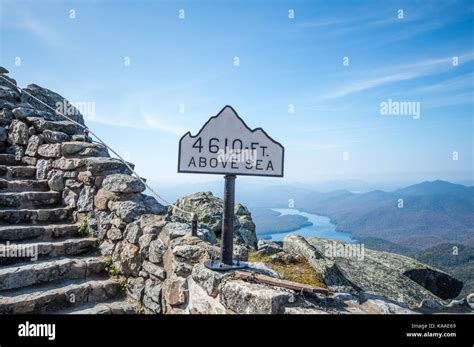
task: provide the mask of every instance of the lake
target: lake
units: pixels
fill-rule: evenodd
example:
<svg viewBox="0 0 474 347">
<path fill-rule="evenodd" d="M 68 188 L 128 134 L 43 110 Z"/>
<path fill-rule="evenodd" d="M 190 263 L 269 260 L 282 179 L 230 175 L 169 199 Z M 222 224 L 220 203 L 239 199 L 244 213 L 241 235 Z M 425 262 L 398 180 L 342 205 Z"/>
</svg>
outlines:
<svg viewBox="0 0 474 347">
<path fill-rule="evenodd" d="M 314 224 L 310 226 L 305 226 L 289 232 L 285 232 L 270 234 L 272 233 L 266 233 L 261 237 L 267 240 L 278 241 L 282 241 L 287 234 L 293 233 L 305 237 L 309 237 L 313 236 L 333 240 L 338 240 L 350 243 L 357 241 L 353 238 L 352 238 L 350 233 L 336 231 L 336 225 L 331 222 L 329 217 L 303 212 L 296 209 L 285 208 L 285 209 L 276 208 L 271 210 L 278 212 L 282 215 L 299 215 L 307 218 L 309 222 Z M 258 233 L 256 237 L 259 237 Z"/>
</svg>

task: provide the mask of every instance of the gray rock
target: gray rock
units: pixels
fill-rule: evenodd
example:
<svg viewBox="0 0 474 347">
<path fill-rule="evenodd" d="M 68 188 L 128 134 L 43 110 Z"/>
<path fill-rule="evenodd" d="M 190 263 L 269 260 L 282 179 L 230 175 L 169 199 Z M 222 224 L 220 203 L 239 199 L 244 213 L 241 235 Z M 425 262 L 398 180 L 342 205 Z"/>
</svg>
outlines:
<svg viewBox="0 0 474 347">
<path fill-rule="evenodd" d="M 239 280 L 237 281 L 229 281 L 224 284 L 220 292 L 220 300 L 223 305 L 234 312 L 240 314 L 275 314 L 282 313 L 284 305 L 296 301 L 293 292 L 278 289 L 274 289 L 264 285 L 249 283 Z"/>
<path fill-rule="evenodd" d="M 423 299 L 420 304 L 419 307 L 423 309 L 434 310 L 441 310 L 445 307 L 443 305 L 436 300 L 432 299 Z"/>
<path fill-rule="evenodd" d="M 232 277 L 232 272 L 225 272 L 213 271 L 206 268 L 201 262 L 193 267 L 191 275 L 194 281 L 205 290 L 207 294 L 213 297 L 217 297 L 220 284 L 224 281 L 224 279 Z"/>
<path fill-rule="evenodd" d="M 127 281 L 127 295 L 133 299 L 137 301 L 139 301 L 142 299 L 142 295 L 145 288 L 145 282 L 143 278 L 139 277 L 135 278 L 128 278 Z"/>
<path fill-rule="evenodd" d="M 198 222 L 199 226 L 204 227 L 213 231 L 217 235 L 221 234 L 222 224 L 223 201 L 215 196 L 210 192 L 200 192 L 182 198 L 177 201 L 175 205 L 184 210 L 196 213 L 198 217 Z M 245 207 L 236 203 L 235 213 L 234 240 L 235 243 L 247 245 L 256 250 L 257 242 L 254 222 L 252 222 L 251 215 Z M 170 215 L 181 221 L 188 221 L 190 216 L 171 206 L 170 211 Z"/>
<path fill-rule="evenodd" d="M 187 282 L 185 278 L 179 277 L 171 277 L 173 278 L 168 278 L 164 281 L 163 288 L 163 294 L 165 303 L 170 306 L 180 306 L 186 303 L 188 299 L 188 291 Z"/>
<path fill-rule="evenodd" d="M 149 245 L 149 254 L 148 258 L 150 262 L 157 264 L 161 264 L 163 261 L 163 256 L 166 250 L 166 247 L 162 240 L 158 239 L 154 239 L 156 240 L 151 241 Z"/>
<path fill-rule="evenodd" d="M 69 139 L 69 135 L 59 131 L 45 130 L 42 132 L 43 138 L 46 143 L 59 143 L 70 140 Z"/>
<path fill-rule="evenodd" d="M 164 217 L 160 215 L 148 214 L 142 214 L 139 219 L 140 226 L 143 231 L 144 234 L 149 233 L 159 234 L 163 228 L 165 226 L 166 222 Z"/>
<path fill-rule="evenodd" d="M 7 140 L 7 133 L 4 127 L 1 127 L 0 130 L 0 142 L 3 142 Z"/>
<path fill-rule="evenodd" d="M 132 222 L 134 223 L 129 223 L 126 227 L 124 235 L 124 238 L 129 242 L 134 244 L 138 244 L 139 239 L 142 235 L 142 231 L 138 222 Z"/>
<path fill-rule="evenodd" d="M 62 191 L 64 188 L 64 179 L 62 171 L 56 170 L 52 170 L 50 171 L 49 171 L 47 176 L 48 184 L 50 190 L 57 191 Z"/>
<path fill-rule="evenodd" d="M 43 144 L 38 147 L 38 155 L 49 158 L 57 158 L 61 157 L 61 145 L 59 144 Z"/>
<path fill-rule="evenodd" d="M 13 115 L 18 119 L 21 120 L 26 118 L 35 116 L 35 111 L 33 108 L 27 107 L 17 107 L 12 110 Z"/>
<path fill-rule="evenodd" d="M 274 242 L 263 240 L 259 240 L 257 245 L 258 253 L 262 255 L 267 256 L 273 255 L 283 251 L 283 247 L 278 244 Z"/>
<path fill-rule="evenodd" d="M 118 271 L 125 276 L 133 276 L 137 277 L 141 267 L 142 259 L 139 253 L 139 248 L 136 246 L 125 241 L 120 241 L 116 246 L 113 255 L 112 259 L 116 265 Z"/>
<path fill-rule="evenodd" d="M 142 194 L 143 200 L 146 210 L 148 214 L 157 214 L 162 215 L 166 214 L 167 210 L 166 207 L 161 204 L 153 197 Z"/>
<path fill-rule="evenodd" d="M 115 245 L 113 242 L 107 241 L 103 241 L 99 248 L 100 252 L 101 255 L 106 257 L 111 256 L 112 256 L 114 249 Z"/>
<path fill-rule="evenodd" d="M 141 256 L 145 259 L 149 259 L 149 249 L 151 241 L 153 241 L 157 236 L 156 234 L 148 233 L 146 233 L 139 238 L 139 242 L 140 252 Z"/>
<path fill-rule="evenodd" d="M 31 156 L 33 157 L 37 155 L 39 145 L 42 143 L 42 139 L 41 137 L 36 135 L 32 135 L 29 139 L 28 141 L 28 145 L 25 152 L 26 155 Z"/>
<path fill-rule="evenodd" d="M 52 166 L 57 169 L 66 170 L 74 170 L 85 165 L 83 161 L 81 159 L 77 158 L 66 158 L 62 157 L 62 158 L 57 159 L 52 162 Z"/>
<path fill-rule="evenodd" d="M 140 215 L 145 213 L 146 211 L 143 203 L 139 202 L 131 201 L 113 201 L 109 203 L 109 209 L 116 213 L 116 215 L 126 222 L 129 223 L 137 219 Z"/>
<path fill-rule="evenodd" d="M 396 254 L 365 249 L 363 258 L 347 257 L 341 256 L 328 258 L 324 256 L 328 249 L 338 245 L 345 247 L 343 242 L 333 241 L 312 237 L 305 240 L 299 236 L 290 234 L 284 238 L 284 249 L 304 256 L 317 272 L 323 274 L 325 282 L 329 287 L 343 284 L 348 285 L 358 291 L 380 296 L 395 301 L 409 304 L 415 307 L 424 299 L 439 300 L 458 295 L 462 287 L 462 283 L 445 273 L 408 257 Z"/>
<path fill-rule="evenodd" d="M 103 180 L 102 187 L 110 191 L 117 193 L 140 193 L 144 191 L 145 187 L 143 183 L 137 178 L 132 176 L 121 174 L 114 174 L 108 176 Z"/>
<path fill-rule="evenodd" d="M 14 116 L 11 110 L 7 108 L 6 109 L 7 105 L 5 105 L 5 103 L 8 104 L 8 102 L 0 100 L 0 108 L 4 108 L 0 110 L 0 126 L 3 126 L 10 125 L 14 118 Z"/>
<path fill-rule="evenodd" d="M 37 162 L 37 166 L 36 177 L 38 180 L 42 180 L 47 178 L 47 175 L 52 166 L 52 162 L 51 160 L 43 159 L 39 159 Z"/>
<path fill-rule="evenodd" d="M 24 155 L 24 151 L 25 151 L 23 146 L 14 144 L 9 146 L 6 151 L 9 155 L 10 154 L 14 155 L 16 161 L 21 161 Z"/>
<path fill-rule="evenodd" d="M 166 279 L 166 274 L 163 268 L 154 264 L 150 262 L 145 260 L 142 265 L 144 271 L 145 271 L 159 279 L 163 281 L 164 280 Z"/>
<path fill-rule="evenodd" d="M 122 239 L 122 233 L 120 229 L 115 227 L 111 227 L 107 232 L 107 238 L 112 241 L 117 241 Z"/>
<path fill-rule="evenodd" d="M 84 124 L 83 117 L 77 109 L 64 98 L 60 95 L 48 89 L 39 86 L 35 84 L 31 84 L 22 90 L 26 91 L 21 95 L 21 101 L 30 103 L 34 108 L 39 110 L 49 112 L 53 111 L 40 102 L 35 99 L 36 98 L 40 100 L 55 110 L 63 113 L 77 122 Z M 57 115 L 57 120 L 64 120 L 64 117 Z"/>
<path fill-rule="evenodd" d="M 77 211 L 79 212 L 83 212 L 92 211 L 94 203 L 94 194 L 95 190 L 94 187 L 88 186 L 84 186 L 81 191 L 77 202 Z"/>
<path fill-rule="evenodd" d="M 18 120 L 15 119 L 11 122 L 10 129 L 8 136 L 8 141 L 12 144 L 14 144 L 27 145 L 29 136 L 28 128 L 26 124 Z"/>
</svg>

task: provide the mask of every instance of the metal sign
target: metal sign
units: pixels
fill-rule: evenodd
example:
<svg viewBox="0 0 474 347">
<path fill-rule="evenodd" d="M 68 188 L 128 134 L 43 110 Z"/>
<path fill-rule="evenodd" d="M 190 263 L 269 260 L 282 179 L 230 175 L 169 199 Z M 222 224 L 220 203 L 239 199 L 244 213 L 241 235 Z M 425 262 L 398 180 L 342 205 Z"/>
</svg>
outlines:
<svg viewBox="0 0 474 347">
<path fill-rule="evenodd" d="M 284 146 L 272 139 L 261 127 L 251 130 L 237 114 L 231 106 L 225 106 L 217 115 L 209 119 L 194 137 L 189 131 L 180 139 L 179 146 L 178 172 L 189 173 L 214 174 L 225 174 L 224 199 L 224 204 L 221 241 L 221 254 L 219 260 L 206 261 L 204 265 L 213 270 L 222 271 L 243 268 L 245 264 L 233 259 L 234 209 L 235 203 L 235 183 L 236 175 L 283 177 L 284 161 Z M 198 229 L 193 219 L 193 230 Z"/>
<path fill-rule="evenodd" d="M 278 142 L 273 140 L 262 128 L 250 129 L 231 106 L 226 106 L 215 116 L 210 118 L 194 137 L 189 131 L 180 139 L 179 146 L 178 172 L 187 173 L 216 174 L 262 176 L 283 177 L 284 169 L 284 147 Z"/>
</svg>

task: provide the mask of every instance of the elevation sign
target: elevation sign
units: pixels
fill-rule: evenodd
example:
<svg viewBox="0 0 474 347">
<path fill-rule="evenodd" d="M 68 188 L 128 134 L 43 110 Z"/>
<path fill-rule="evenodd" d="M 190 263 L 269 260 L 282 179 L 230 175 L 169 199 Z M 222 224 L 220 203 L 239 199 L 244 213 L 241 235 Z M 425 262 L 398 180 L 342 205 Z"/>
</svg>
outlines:
<svg viewBox="0 0 474 347">
<path fill-rule="evenodd" d="M 215 116 L 210 118 L 194 137 L 188 131 L 179 141 L 178 172 L 189 173 L 264 176 L 283 177 L 284 169 L 284 147 L 278 142 L 273 140 L 262 128 L 250 129 L 231 106 L 226 106 Z"/>
</svg>

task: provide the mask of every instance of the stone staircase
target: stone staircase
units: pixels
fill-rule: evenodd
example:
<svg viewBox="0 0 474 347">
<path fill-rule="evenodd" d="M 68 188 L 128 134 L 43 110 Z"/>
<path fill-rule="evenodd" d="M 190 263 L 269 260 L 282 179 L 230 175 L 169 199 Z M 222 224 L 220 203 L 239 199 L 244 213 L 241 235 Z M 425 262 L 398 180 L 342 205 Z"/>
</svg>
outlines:
<svg viewBox="0 0 474 347">
<path fill-rule="evenodd" d="M 36 179 L 36 167 L 26 165 L 16 160 L 14 155 L 0 152 L 0 243 L 4 252 L 0 256 L 0 314 L 15 313 L 19 314 L 28 313 L 92 314 L 113 313 L 135 313 L 135 306 L 125 300 L 119 280 L 108 276 L 103 258 L 97 252 L 97 240 L 91 237 L 78 235 L 78 226 L 73 221 L 73 209 L 62 205 L 61 193 L 50 190 L 47 181 Z M 25 251 L 35 250 L 36 261 L 31 259 L 31 253 L 20 256 L 12 252 L 20 250 Z"/>
</svg>

